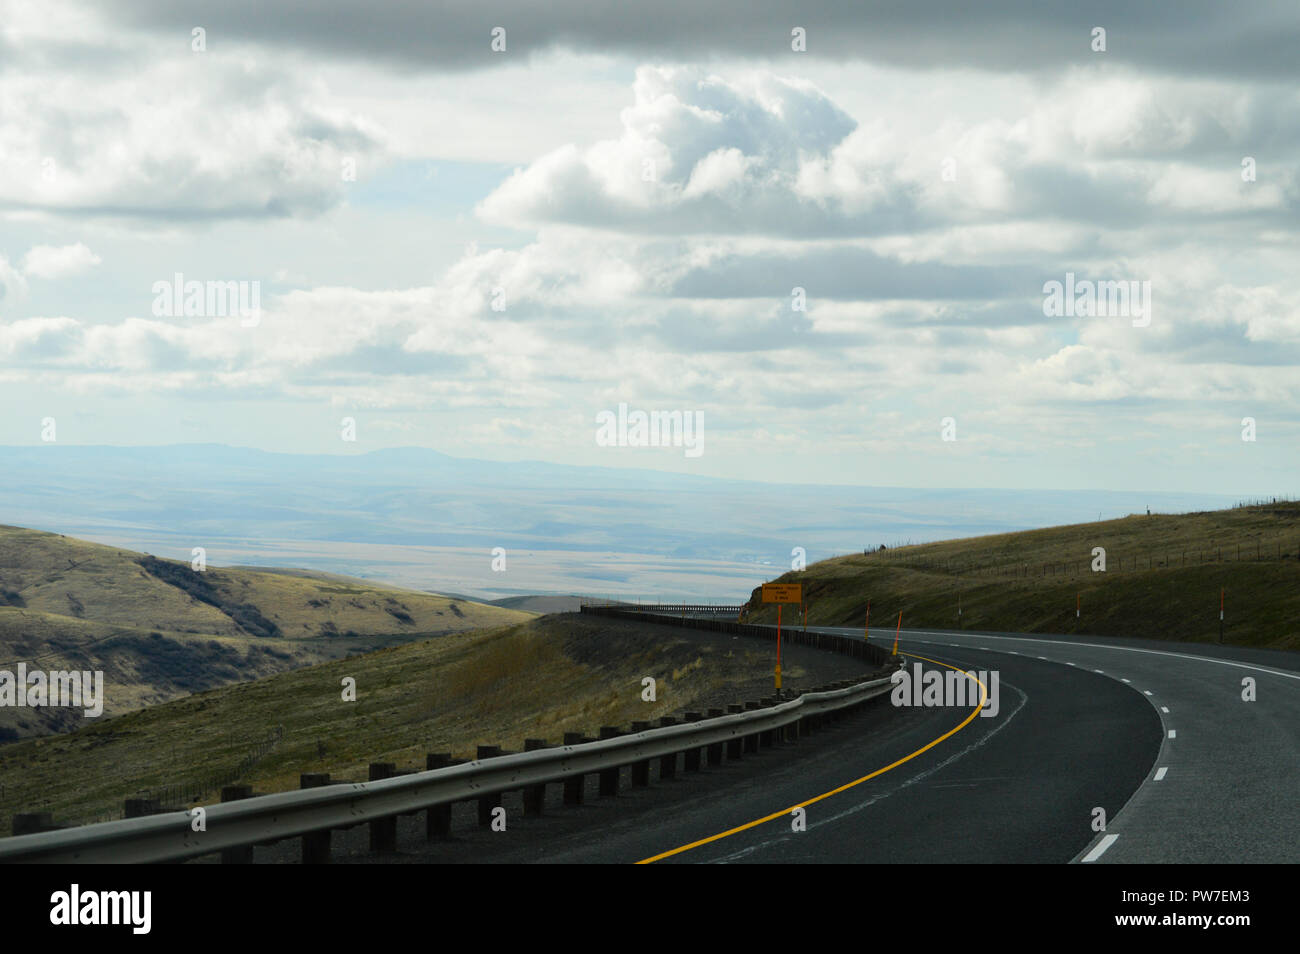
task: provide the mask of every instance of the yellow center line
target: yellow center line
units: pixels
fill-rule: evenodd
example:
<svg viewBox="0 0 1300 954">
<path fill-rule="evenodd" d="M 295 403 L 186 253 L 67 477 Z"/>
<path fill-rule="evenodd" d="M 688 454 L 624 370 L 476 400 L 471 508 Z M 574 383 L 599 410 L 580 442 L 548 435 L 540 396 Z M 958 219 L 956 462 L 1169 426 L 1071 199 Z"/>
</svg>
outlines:
<svg viewBox="0 0 1300 954">
<path fill-rule="evenodd" d="M 977 677 L 967 675 L 980 685 L 982 699 L 962 723 L 910 754 L 867 775 L 789 807 L 722 832 L 646 858 L 635 863 L 646 864 L 655 862 L 756 827 L 767 822 L 790 815 L 795 809 L 816 803 L 877 777 L 909 761 L 949 738 L 972 722 L 987 700 L 987 688 Z M 960 668 L 941 661 L 909 653 L 900 653 L 905 656 L 964 672 Z"/>
</svg>

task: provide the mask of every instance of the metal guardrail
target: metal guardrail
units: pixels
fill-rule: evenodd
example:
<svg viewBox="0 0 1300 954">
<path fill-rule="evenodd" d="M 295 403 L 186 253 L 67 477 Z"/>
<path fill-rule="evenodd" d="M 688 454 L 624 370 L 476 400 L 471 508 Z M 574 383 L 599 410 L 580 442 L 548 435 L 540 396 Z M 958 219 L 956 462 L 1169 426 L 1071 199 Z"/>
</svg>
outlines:
<svg viewBox="0 0 1300 954">
<path fill-rule="evenodd" d="M 205 807 L 205 831 L 194 831 L 190 810 L 0 839 L 0 863 L 142 863 L 180 861 L 225 850 L 271 843 L 282 839 L 356 825 L 626 766 L 774 731 L 855 706 L 891 690 L 889 676 L 837 689 L 813 692 L 760 709 L 654 729 L 615 738 L 501 756 L 392 778 L 266 795 Z"/>
<path fill-rule="evenodd" d="M 724 615 L 737 618 L 744 607 L 744 604 L 727 605 L 678 603 L 680 604 L 659 604 L 600 607 L 639 612 L 666 614 Z"/>
<path fill-rule="evenodd" d="M 771 625 L 746 623 L 679 613 L 680 607 L 648 612 L 646 607 L 632 608 L 582 605 L 581 613 L 647 622 L 663 625 L 683 627 L 748 636 L 775 641 L 777 628 Z M 860 637 L 811 631 L 805 632 L 794 627 L 785 627 L 782 632 L 782 639 L 788 644 L 798 644 L 836 652 L 880 666 L 887 665 L 891 659 L 889 651 Z"/>
</svg>

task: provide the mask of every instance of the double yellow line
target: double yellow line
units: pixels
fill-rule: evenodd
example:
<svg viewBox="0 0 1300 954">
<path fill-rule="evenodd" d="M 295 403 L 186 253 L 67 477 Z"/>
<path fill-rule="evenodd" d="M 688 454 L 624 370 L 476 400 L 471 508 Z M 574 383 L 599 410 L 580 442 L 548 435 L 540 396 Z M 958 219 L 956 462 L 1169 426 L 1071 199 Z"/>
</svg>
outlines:
<svg viewBox="0 0 1300 954">
<path fill-rule="evenodd" d="M 963 722 L 919 749 L 896 761 L 867 775 L 789 807 L 719 833 L 643 859 L 636 864 L 652 863 L 728 837 L 780 818 L 787 817 L 796 809 L 824 800 L 884 774 L 913 759 L 949 738 L 971 723 L 979 713 L 987 699 L 987 686 L 973 675 L 967 675 L 980 685 L 981 695 L 979 703 Z M 902 655 L 965 673 L 961 668 L 944 662 L 908 653 Z"/>
</svg>

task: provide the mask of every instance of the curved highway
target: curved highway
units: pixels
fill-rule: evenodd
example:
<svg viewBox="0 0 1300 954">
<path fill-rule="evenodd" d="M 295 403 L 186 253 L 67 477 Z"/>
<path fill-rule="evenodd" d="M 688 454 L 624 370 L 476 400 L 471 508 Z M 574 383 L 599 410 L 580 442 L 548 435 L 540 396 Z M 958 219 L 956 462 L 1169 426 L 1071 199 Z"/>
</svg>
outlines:
<svg viewBox="0 0 1300 954">
<path fill-rule="evenodd" d="M 506 836 L 470 830 L 449 843 L 425 843 L 414 825 L 393 861 L 565 862 L 970 863 L 1173 863 L 1295 862 L 1300 848 L 1300 654 L 1139 640 L 911 630 L 902 632 L 899 649 L 924 671 L 972 671 L 992 687 L 987 671 L 997 671 L 997 715 L 982 715 L 971 705 L 894 708 L 888 695 L 809 737 L 717 766 L 569 808 L 512 823 Z M 1243 698 L 1243 680 L 1253 680 L 1253 702 Z M 818 628 L 824 631 L 860 635 L 862 630 Z M 892 631 L 871 641 L 892 643 Z"/>
</svg>

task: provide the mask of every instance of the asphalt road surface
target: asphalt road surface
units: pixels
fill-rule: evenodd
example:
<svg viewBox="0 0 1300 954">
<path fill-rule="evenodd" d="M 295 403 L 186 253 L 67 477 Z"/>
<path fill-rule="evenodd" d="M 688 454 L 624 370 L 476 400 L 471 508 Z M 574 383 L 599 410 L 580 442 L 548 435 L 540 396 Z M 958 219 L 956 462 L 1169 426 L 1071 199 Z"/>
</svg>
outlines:
<svg viewBox="0 0 1300 954">
<path fill-rule="evenodd" d="M 972 704 L 895 707 L 889 695 L 812 735 L 694 773 L 685 773 L 632 790 L 625 777 L 618 797 L 598 799 L 590 777 L 586 805 L 561 807 L 558 785 L 551 785 L 543 818 L 524 818 L 517 796 L 507 795 L 508 830 L 496 833 L 474 827 L 472 805 L 457 806 L 462 822 L 451 841 L 427 843 L 419 817 L 401 820 L 398 852 L 375 857 L 364 846 L 364 828 L 336 835 L 336 862 L 765 863 L 1169 863 L 1296 862 L 1300 852 L 1300 654 L 1152 641 L 957 632 L 903 631 L 899 650 L 926 671 L 973 670 L 990 692 L 997 672 L 997 715 L 982 715 Z M 1243 700 L 1243 679 L 1254 680 L 1255 701 Z"/>
</svg>

